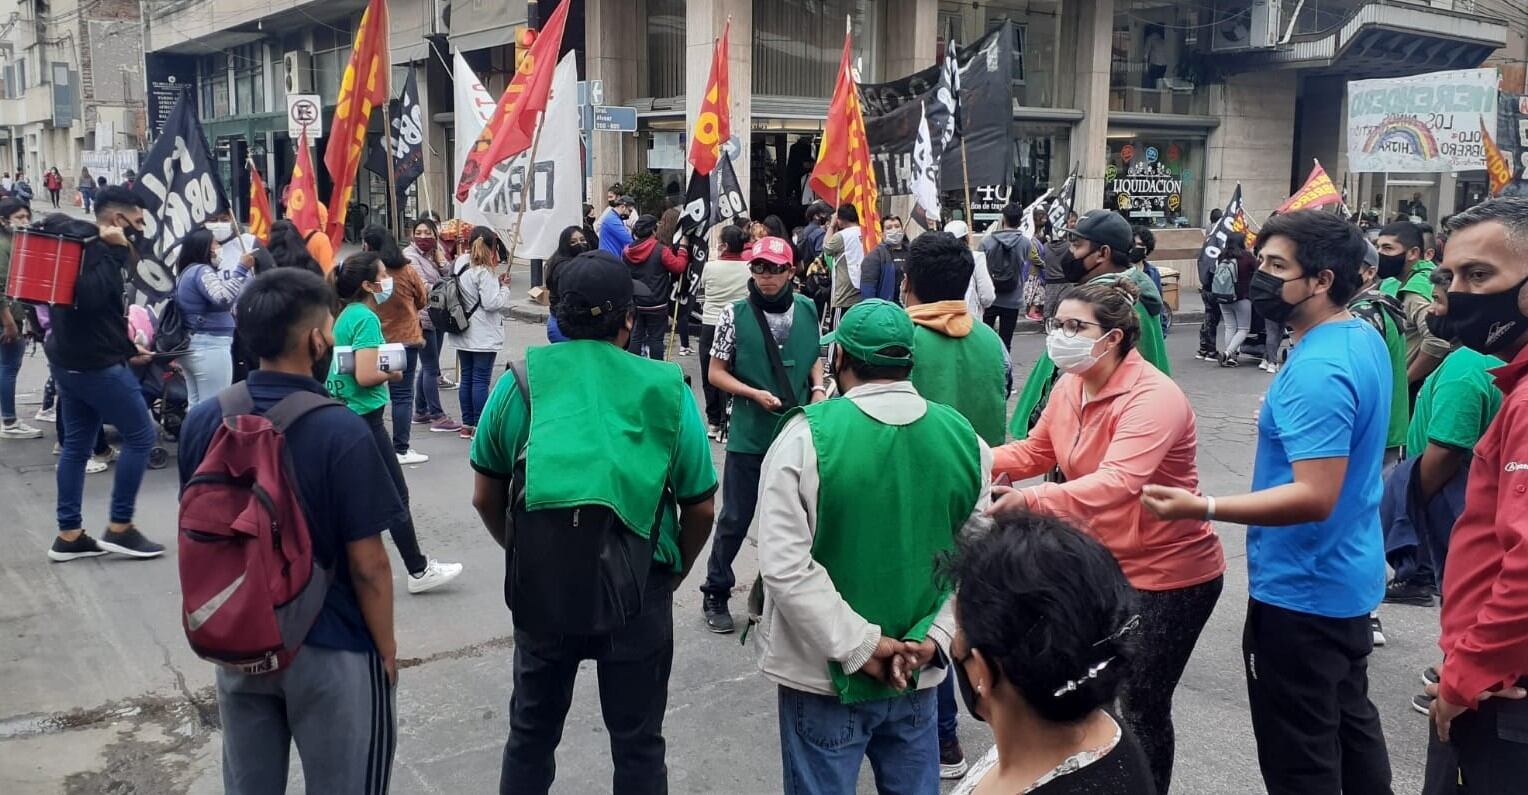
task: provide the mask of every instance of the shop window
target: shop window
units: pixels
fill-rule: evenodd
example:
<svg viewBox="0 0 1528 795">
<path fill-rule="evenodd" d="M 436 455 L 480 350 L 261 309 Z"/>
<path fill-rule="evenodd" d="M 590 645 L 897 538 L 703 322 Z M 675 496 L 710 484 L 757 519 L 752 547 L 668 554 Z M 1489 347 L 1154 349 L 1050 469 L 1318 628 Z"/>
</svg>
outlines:
<svg viewBox="0 0 1528 795">
<path fill-rule="evenodd" d="M 1107 139 L 1108 157 L 1105 173 L 1105 207 L 1119 212 L 1134 224 L 1155 228 L 1200 226 L 1203 213 L 1203 141 L 1146 133 L 1111 132 Z"/>
<path fill-rule="evenodd" d="M 753 95 L 830 98 L 843 48 L 844 29 L 840 21 L 850 17 L 855 55 L 859 58 L 862 83 L 880 80 L 874 49 L 874 9 L 881 4 L 866 0 L 776 0 L 753 4 Z"/>
</svg>

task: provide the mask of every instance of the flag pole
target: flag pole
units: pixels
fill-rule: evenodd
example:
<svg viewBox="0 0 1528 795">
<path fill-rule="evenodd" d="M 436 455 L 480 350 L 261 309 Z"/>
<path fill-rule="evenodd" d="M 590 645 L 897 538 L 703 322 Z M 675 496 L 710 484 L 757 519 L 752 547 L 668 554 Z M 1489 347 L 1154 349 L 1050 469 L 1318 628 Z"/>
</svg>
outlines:
<svg viewBox="0 0 1528 795">
<path fill-rule="evenodd" d="M 383 130 L 386 150 L 387 178 L 387 187 L 388 195 L 386 205 L 388 209 L 388 222 L 386 226 L 390 229 L 398 230 L 398 215 L 395 164 L 394 150 L 392 132 L 392 119 L 390 110 L 391 102 L 390 97 L 383 105 L 384 126 Z"/>
<path fill-rule="evenodd" d="M 960 144 L 960 148 L 963 174 L 965 209 L 967 217 L 966 222 L 968 248 L 974 237 L 974 215 L 971 201 L 969 172 L 966 145 L 962 134 Z"/>
<path fill-rule="evenodd" d="M 535 176 L 534 166 L 544 119 L 544 114 L 539 112 L 537 118 L 522 188 L 520 206 L 517 212 L 515 228 L 511 240 L 508 257 L 508 264 L 511 268 L 520 239 L 524 216 L 528 207 L 530 196 L 531 186 Z"/>
</svg>

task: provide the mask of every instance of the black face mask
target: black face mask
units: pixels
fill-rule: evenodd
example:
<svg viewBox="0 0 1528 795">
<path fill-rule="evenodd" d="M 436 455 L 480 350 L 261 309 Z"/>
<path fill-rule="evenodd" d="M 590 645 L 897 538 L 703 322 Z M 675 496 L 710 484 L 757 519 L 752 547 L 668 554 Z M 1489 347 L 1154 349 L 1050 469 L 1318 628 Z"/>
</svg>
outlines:
<svg viewBox="0 0 1528 795">
<path fill-rule="evenodd" d="M 1069 249 L 1062 253 L 1060 260 L 1063 276 L 1068 283 L 1080 284 L 1089 271 L 1085 263 L 1087 256 L 1091 256 L 1091 252 L 1080 259 L 1074 256 Z"/>
<path fill-rule="evenodd" d="M 1513 287 L 1496 293 L 1478 294 L 1458 292 L 1448 292 L 1448 314 L 1442 318 L 1429 318 L 1430 328 L 1434 320 L 1443 321 L 1446 328 L 1451 326 L 1452 337 L 1465 346 L 1484 354 L 1495 354 L 1517 340 L 1528 327 L 1528 319 L 1519 308 L 1518 299 L 1521 289 L 1528 284 L 1527 278 Z"/>
<path fill-rule="evenodd" d="M 320 385 L 325 385 L 331 368 L 333 353 L 332 346 L 328 346 L 322 354 L 315 352 L 315 358 L 313 362 L 311 372 L 314 380 L 318 381 Z"/>
<path fill-rule="evenodd" d="M 1426 319 L 1427 326 L 1432 335 L 1439 339 L 1451 342 L 1457 341 L 1458 333 L 1454 315 L 1441 315 L 1429 314 Z"/>
<path fill-rule="evenodd" d="M 956 679 L 957 686 L 968 713 L 979 721 L 986 722 L 976 708 L 980 698 L 975 690 L 964 667 L 963 660 L 952 660 L 952 666 Z"/>
<path fill-rule="evenodd" d="M 1147 253 L 1145 247 L 1141 246 L 1136 246 L 1131 248 L 1129 255 L 1129 259 L 1131 263 L 1140 263 L 1145 261 Z"/>
<path fill-rule="evenodd" d="M 1279 323 L 1286 323 L 1297 307 L 1311 297 L 1311 294 L 1293 304 L 1288 302 L 1283 298 L 1282 291 L 1285 284 L 1295 279 L 1283 280 L 1264 271 L 1259 270 L 1254 273 L 1250 283 L 1249 294 L 1254 308 L 1263 318 Z"/>
<path fill-rule="evenodd" d="M 1404 272 L 1406 264 L 1406 258 L 1404 254 L 1387 255 L 1382 253 L 1378 257 L 1378 275 L 1380 279 L 1397 278 Z"/>
</svg>

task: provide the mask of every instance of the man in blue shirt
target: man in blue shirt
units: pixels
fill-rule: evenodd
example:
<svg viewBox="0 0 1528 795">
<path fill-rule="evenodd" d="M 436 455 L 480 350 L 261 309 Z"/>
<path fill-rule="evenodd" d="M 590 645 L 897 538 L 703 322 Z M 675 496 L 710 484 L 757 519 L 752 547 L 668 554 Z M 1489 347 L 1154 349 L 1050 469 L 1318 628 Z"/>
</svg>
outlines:
<svg viewBox="0 0 1528 795">
<path fill-rule="evenodd" d="M 284 435 L 309 527 L 315 564 L 330 568 L 334 574 L 321 611 L 288 669 L 267 674 L 251 675 L 218 669 L 216 691 L 223 732 L 224 792 L 260 793 L 285 791 L 290 743 L 297 745 L 309 791 L 386 793 L 395 743 L 394 686 L 397 678 L 391 570 L 380 534 L 408 517 L 364 420 L 338 403 L 303 416 Z M 327 373 L 333 346 L 332 291 L 318 275 L 286 267 L 261 275 L 247 286 L 237 304 L 237 331 L 261 364 L 246 380 L 257 412 L 263 413 L 297 390 L 326 394 L 312 372 Z M 183 424 L 179 445 L 179 476 L 183 488 L 202 462 L 222 415 L 219 400 L 206 400 L 192 409 Z"/>
<path fill-rule="evenodd" d="M 600 248 L 611 253 L 619 259 L 623 255 L 625 248 L 633 243 L 633 236 L 628 225 L 628 220 L 636 214 L 636 202 L 629 196 L 621 196 L 615 200 L 613 210 L 602 215 L 597 230 Z"/>
<path fill-rule="evenodd" d="M 1385 562 L 1378 510 L 1382 489 L 1380 477 L 1391 400 L 1392 376 L 1386 345 L 1374 328 L 1345 309 L 1360 284 L 1359 270 L 1367 249 L 1357 228 L 1328 213 L 1304 211 L 1275 216 L 1258 235 L 1260 266 L 1250 285 L 1253 304 L 1262 316 L 1289 327 L 1294 347 L 1270 386 L 1260 412 L 1252 493 L 1217 499 L 1161 486 L 1145 486 L 1144 505 L 1164 519 L 1209 518 L 1248 525 L 1247 546 L 1250 592 L 1243 642 L 1251 714 L 1263 780 L 1272 795 L 1321 792 L 1390 793 L 1391 772 L 1377 711 L 1367 696 L 1367 658 L 1373 647 L 1368 616 L 1384 595 Z"/>
</svg>

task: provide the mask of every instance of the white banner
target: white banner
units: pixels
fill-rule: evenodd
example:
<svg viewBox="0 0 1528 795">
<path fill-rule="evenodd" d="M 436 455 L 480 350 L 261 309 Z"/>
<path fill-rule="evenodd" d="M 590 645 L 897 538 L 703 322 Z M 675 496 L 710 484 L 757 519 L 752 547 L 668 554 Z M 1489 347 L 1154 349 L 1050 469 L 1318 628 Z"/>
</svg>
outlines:
<svg viewBox="0 0 1528 795">
<path fill-rule="evenodd" d="M 475 224 L 488 226 L 498 231 L 507 247 L 513 239 L 525 186 L 526 172 L 531 172 L 528 210 L 523 213 L 523 225 L 515 252 L 517 258 L 547 258 L 556 251 L 558 236 L 564 227 L 579 224 L 582 210 L 582 161 L 578 120 L 576 63 L 571 52 L 560 61 L 555 71 L 547 110 L 542 120 L 534 167 L 527 169 L 530 152 L 503 161 L 490 172 L 489 178 L 473 187 L 466 202 L 457 202 L 457 216 Z M 496 104 L 458 52 L 455 57 L 456 163 L 464 163 L 469 149 L 492 113 Z"/>
<path fill-rule="evenodd" d="M 1480 130 L 1495 129 L 1498 76 L 1495 68 L 1435 72 L 1404 78 L 1349 81 L 1347 135 L 1350 172 L 1435 172 L 1485 169 L 1485 153 Z"/>
</svg>

